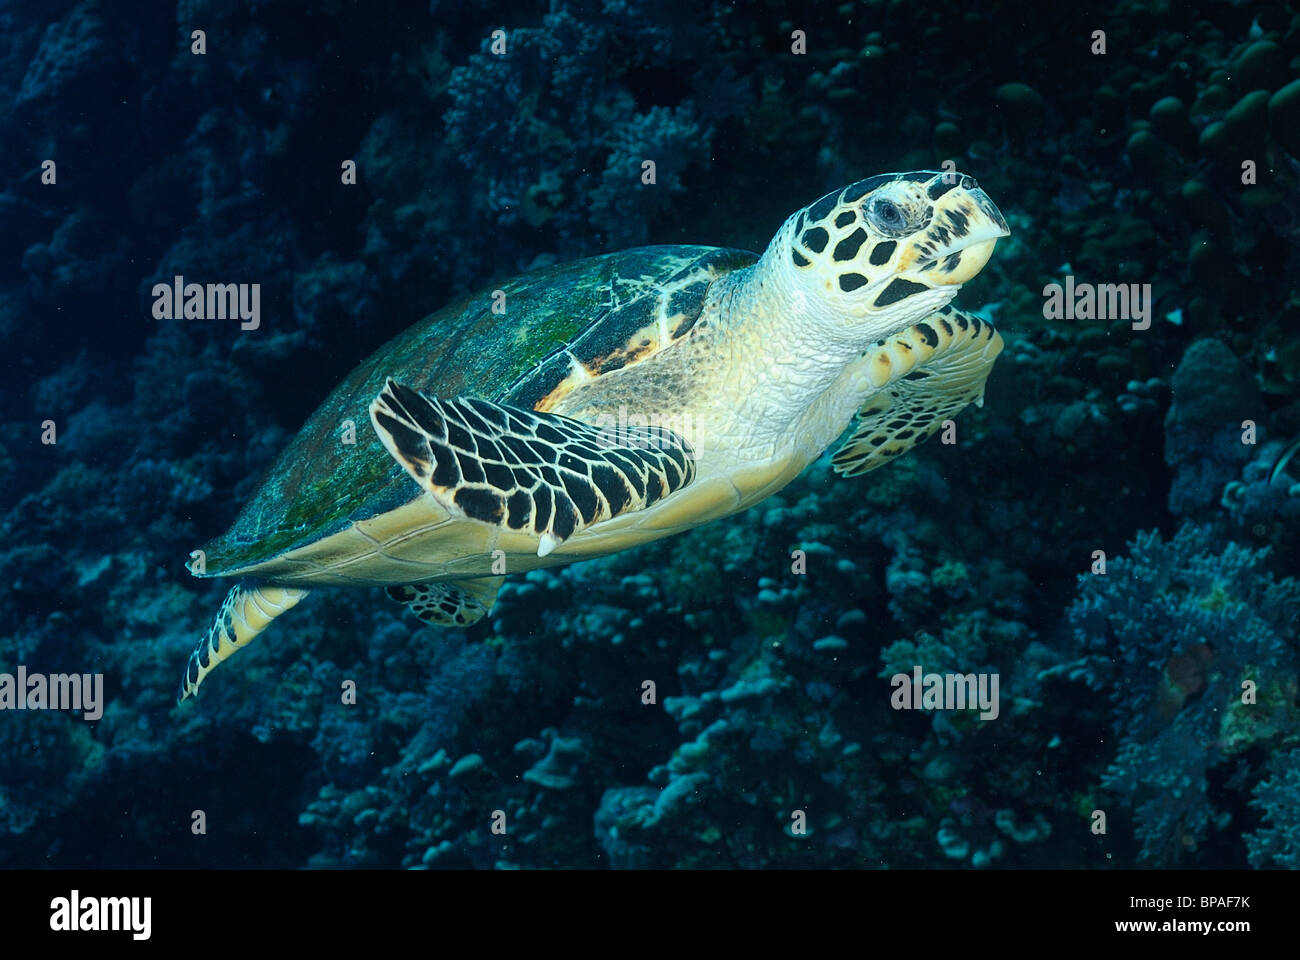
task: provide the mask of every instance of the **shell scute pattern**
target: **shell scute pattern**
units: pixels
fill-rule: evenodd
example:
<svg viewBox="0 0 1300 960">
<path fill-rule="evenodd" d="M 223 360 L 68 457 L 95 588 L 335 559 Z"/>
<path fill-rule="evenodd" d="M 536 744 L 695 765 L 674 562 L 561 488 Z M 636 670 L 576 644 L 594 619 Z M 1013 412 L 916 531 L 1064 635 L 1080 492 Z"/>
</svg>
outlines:
<svg viewBox="0 0 1300 960">
<path fill-rule="evenodd" d="M 602 323 L 625 331 L 624 345 L 635 331 L 620 321 L 620 308 L 639 297 L 659 306 L 653 321 L 663 321 L 668 342 L 691 331 L 711 278 L 755 261 L 754 253 L 706 247 L 682 246 L 636 249 L 542 269 L 503 284 L 505 313 L 494 314 L 492 290 L 481 291 L 434 313 L 382 346 L 335 388 L 268 470 L 265 480 L 226 533 L 203 545 L 207 576 L 264 562 L 412 501 L 410 478 L 392 459 L 372 430 L 364 429 L 370 404 L 391 374 L 420 389 L 441 396 L 475 396 L 532 410 L 575 372 L 576 359 L 568 349 L 590 334 L 590 359 L 599 356 Z M 355 446 L 341 443 L 341 426 L 349 420 L 357 426 Z M 523 422 L 506 420 L 513 431 L 528 432 Z"/>
</svg>

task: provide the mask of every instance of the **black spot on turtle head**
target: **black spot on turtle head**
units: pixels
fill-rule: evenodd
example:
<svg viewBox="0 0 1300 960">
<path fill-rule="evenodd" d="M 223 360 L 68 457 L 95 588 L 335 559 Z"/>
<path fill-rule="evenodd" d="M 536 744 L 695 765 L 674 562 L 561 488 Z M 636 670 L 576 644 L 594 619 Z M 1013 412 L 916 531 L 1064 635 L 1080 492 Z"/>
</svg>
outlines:
<svg viewBox="0 0 1300 960">
<path fill-rule="evenodd" d="M 949 175 L 941 176 L 932 183 L 927 191 L 927 196 L 932 200 L 937 200 L 953 189 L 959 186 L 957 175 L 953 174 Z M 944 182 L 947 180 L 951 182 Z"/>
<path fill-rule="evenodd" d="M 858 227 L 836 245 L 832 254 L 832 259 L 837 262 L 851 261 L 856 257 L 861 246 L 867 237 L 867 233 L 862 227 Z"/>
<path fill-rule="evenodd" d="M 933 348 L 937 346 L 939 341 L 938 335 L 933 328 L 923 321 L 915 325 L 917 330 L 921 334 L 927 346 Z"/>
<path fill-rule="evenodd" d="M 828 217 L 839 201 L 839 191 L 825 195 L 808 208 L 808 220 L 815 223 Z"/>
<path fill-rule="evenodd" d="M 947 273 L 953 273 L 961 263 L 962 256 L 960 251 L 957 251 L 944 258 L 942 264 L 942 272 Z"/>
<path fill-rule="evenodd" d="M 966 236 L 969 231 L 969 225 L 968 217 L 960 211 L 955 209 L 947 210 L 947 215 L 953 236 L 959 238 Z"/>
<path fill-rule="evenodd" d="M 804 246 L 816 253 L 822 253 L 826 247 L 829 241 L 829 234 L 824 228 L 818 227 L 814 227 L 803 234 L 801 239 Z"/>
<path fill-rule="evenodd" d="M 841 289 L 845 292 L 851 292 L 865 285 L 869 282 L 867 277 L 859 273 L 846 273 L 839 276 L 839 284 Z"/>
<path fill-rule="evenodd" d="M 844 227 L 854 222 L 856 218 L 856 214 L 851 210 L 846 210 L 837 215 L 834 221 L 834 225 L 838 228 Z"/>
<path fill-rule="evenodd" d="M 806 267 L 812 262 L 806 258 L 796 249 L 792 249 L 792 261 L 796 267 Z"/>
<path fill-rule="evenodd" d="M 927 285 L 910 281 L 900 278 L 896 278 L 884 289 L 874 302 L 874 306 L 879 307 L 887 306 L 900 301 L 916 293 L 931 289 Z"/>
<path fill-rule="evenodd" d="M 880 266 L 887 264 L 895 252 L 897 245 L 897 241 L 893 240 L 888 240 L 876 244 L 873 248 L 868 258 L 871 265 Z"/>
<path fill-rule="evenodd" d="M 948 229 L 941 225 L 936 225 L 928 235 L 928 239 L 932 240 L 937 246 L 945 246 L 949 244 L 951 238 Z"/>
<path fill-rule="evenodd" d="M 894 181 L 894 177 L 887 175 L 878 175 L 856 182 L 845 189 L 841 195 L 840 200 L 844 203 L 853 203 L 860 200 L 869 193 L 884 184 Z"/>
</svg>

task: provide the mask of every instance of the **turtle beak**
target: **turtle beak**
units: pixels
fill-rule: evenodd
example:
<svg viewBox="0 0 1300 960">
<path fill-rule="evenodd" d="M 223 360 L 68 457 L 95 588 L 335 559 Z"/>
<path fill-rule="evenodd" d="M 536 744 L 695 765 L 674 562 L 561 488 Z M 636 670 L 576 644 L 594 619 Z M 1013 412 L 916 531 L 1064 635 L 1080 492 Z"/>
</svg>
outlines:
<svg viewBox="0 0 1300 960">
<path fill-rule="evenodd" d="M 934 281 L 940 285 L 952 285 L 964 283 L 978 274 L 988 262 L 996 246 L 997 237 L 975 242 L 967 246 L 955 249 L 949 256 L 956 259 L 944 261 L 956 266 L 941 268 Z"/>
<path fill-rule="evenodd" d="M 957 186 L 943 194 L 936 203 L 929 227 L 920 234 L 904 255 L 904 261 L 911 260 L 914 269 L 927 283 L 939 286 L 962 284 L 977 275 L 989 261 L 998 240 L 1011 234 L 1003 216 L 984 191 L 973 186 L 973 181 L 967 179 L 971 186 Z"/>
</svg>

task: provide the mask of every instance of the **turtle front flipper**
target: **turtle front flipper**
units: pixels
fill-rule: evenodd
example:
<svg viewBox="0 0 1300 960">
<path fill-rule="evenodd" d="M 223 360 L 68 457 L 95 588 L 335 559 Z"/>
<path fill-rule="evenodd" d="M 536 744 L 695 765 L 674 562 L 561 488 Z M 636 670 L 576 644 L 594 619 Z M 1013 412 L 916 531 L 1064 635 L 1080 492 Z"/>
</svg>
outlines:
<svg viewBox="0 0 1300 960">
<path fill-rule="evenodd" d="M 178 696 L 178 704 L 196 694 L 201 683 L 217 664 L 227 659 L 254 639 L 278 616 L 297 604 L 309 591 L 295 588 L 241 583 L 230 590 L 217 617 L 190 657 Z"/>
<path fill-rule="evenodd" d="M 406 605 L 417 618 L 426 623 L 437 626 L 468 626 L 483 618 L 495 603 L 498 592 L 504 580 L 504 576 L 428 583 L 388 586 L 385 591 L 391 599 Z"/>
<path fill-rule="evenodd" d="M 539 537 L 538 557 L 545 557 L 576 532 L 621 514 L 647 508 L 688 484 L 696 474 L 694 452 L 687 440 L 661 426 L 603 428 L 569 418 L 471 398 L 438 399 L 410 389 L 390 379 L 370 407 L 371 421 L 385 447 L 416 481 L 453 514 L 516 531 L 532 533 Z"/>
<path fill-rule="evenodd" d="M 946 306 L 924 320 L 876 344 L 858 361 L 868 396 L 858 414 L 859 426 L 832 457 L 833 468 L 844 477 L 866 473 L 900 456 L 932 435 L 944 422 L 972 402 L 982 404 L 984 388 L 994 362 L 1004 346 L 1001 337 L 991 324 L 972 314 Z"/>
</svg>

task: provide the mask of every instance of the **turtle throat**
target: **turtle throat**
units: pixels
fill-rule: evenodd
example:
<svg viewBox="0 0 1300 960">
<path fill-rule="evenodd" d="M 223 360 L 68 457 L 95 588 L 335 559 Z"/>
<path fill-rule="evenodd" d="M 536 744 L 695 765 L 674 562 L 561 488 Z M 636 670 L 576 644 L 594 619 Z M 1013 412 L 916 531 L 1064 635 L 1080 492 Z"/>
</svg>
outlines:
<svg viewBox="0 0 1300 960">
<path fill-rule="evenodd" d="M 770 250 L 755 265 L 720 278 L 711 292 L 717 306 L 717 351 L 728 367 L 721 380 L 727 396 L 718 406 L 734 410 L 727 430 L 728 444 L 748 460 L 788 454 L 792 447 L 802 449 L 809 463 L 841 433 L 856 408 L 858 394 L 850 389 L 844 374 L 869 345 L 861 331 L 853 331 L 830 314 L 818 299 L 810 297 L 780 268 L 781 258 L 772 259 Z M 933 310 L 948 302 L 955 289 L 935 290 Z M 911 324 L 912 313 L 897 326 L 900 330 Z"/>
</svg>

